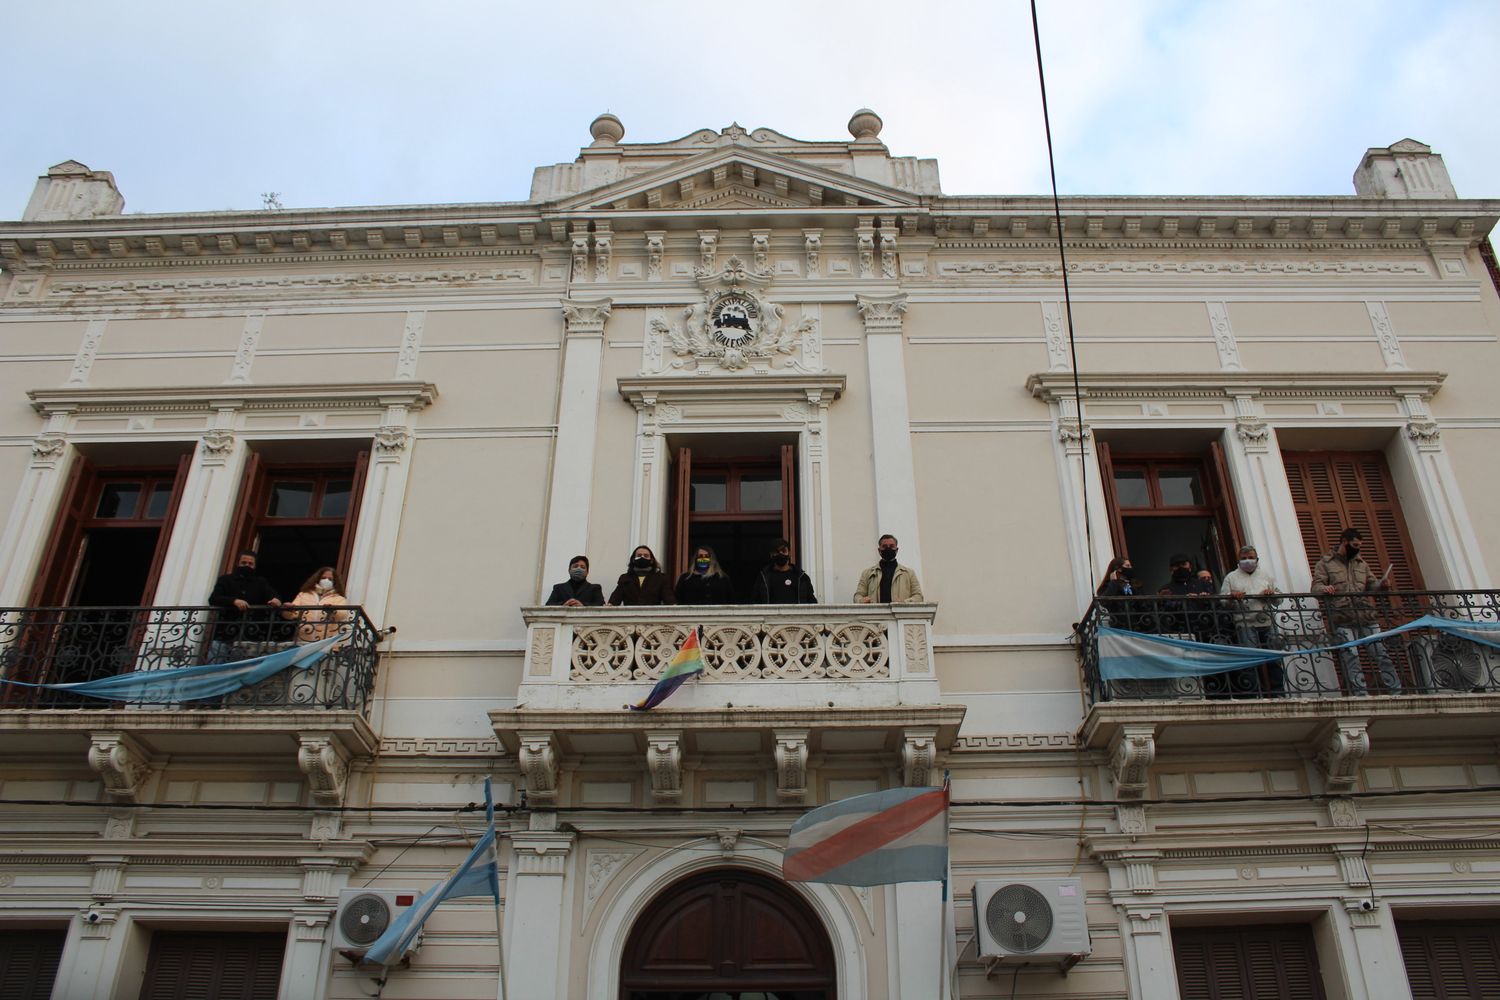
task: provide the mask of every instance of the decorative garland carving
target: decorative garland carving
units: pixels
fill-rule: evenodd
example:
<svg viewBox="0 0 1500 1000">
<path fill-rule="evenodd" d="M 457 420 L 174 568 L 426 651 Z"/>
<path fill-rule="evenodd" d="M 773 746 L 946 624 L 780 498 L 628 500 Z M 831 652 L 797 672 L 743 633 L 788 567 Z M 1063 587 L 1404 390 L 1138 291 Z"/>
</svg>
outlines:
<svg viewBox="0 0 1500 1000">
<path fill-rule="evenodd" d="M 701 268 L 696 275 L 704 297 L 682 311 L 683 324 L 670 324 L 656 317 L 648 321 L 648 329 L 666 343 L 678 359 L 670 366 L 680 369 L 690 367 L 700 372 L 719 367 L 732 371 L 753 367 L 768 369 L 775 355 L 792 355 L 798 350 L 802 337 L 814 327 L 816 321 L 806 317 L 791 327 L 784 320 L 784 307 L 770 301 L 763 292 L 772 279 L 770 270 L 761 266 L 751 271 L 739 256 L 731 256 L 718 274 Z"/>
</svg>

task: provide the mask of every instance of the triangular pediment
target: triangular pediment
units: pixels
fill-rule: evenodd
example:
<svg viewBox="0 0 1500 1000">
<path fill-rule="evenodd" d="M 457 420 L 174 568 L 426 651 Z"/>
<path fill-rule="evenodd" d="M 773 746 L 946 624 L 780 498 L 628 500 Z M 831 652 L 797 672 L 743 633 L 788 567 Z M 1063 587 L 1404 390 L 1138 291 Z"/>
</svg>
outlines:
<svg viewBox="0 0 1500 1000">
<path fill-rule="evenodd" d="M 1401 140 L 1388 147 L 1392 153 L 1431 153 L 1431 146 L 1409 137 Z"/>
<path fill-rule="evenodd" d="M 860 178 L 805 164 L 785 155 L 732 147 L 709 151 L 557 202 L 556 208 L 563 211 L 688 211 L 738 209 L 816 209 L 826 207 L 896 209 L 918 205 L 918 198 L 911 193 Z"/>
</svg>

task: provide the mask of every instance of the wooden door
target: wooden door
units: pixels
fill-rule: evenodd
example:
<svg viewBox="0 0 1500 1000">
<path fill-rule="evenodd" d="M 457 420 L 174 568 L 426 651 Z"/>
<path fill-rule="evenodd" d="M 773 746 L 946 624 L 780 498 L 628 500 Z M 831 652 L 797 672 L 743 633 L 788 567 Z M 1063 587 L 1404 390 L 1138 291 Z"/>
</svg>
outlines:
<svg viewBox="0 0 1500 1000">
<path fill-rule="evenodd" d="M 72 589 L 84 542 L 84 525 L 94 491 L 95 471 L 88 459 L 80 454 L 75 457 L 63 495 L 63 500 L 46 549 L 42 558 L 29 603 L 32 607 L 59 606 L 65 604 Z"/>
</svg>

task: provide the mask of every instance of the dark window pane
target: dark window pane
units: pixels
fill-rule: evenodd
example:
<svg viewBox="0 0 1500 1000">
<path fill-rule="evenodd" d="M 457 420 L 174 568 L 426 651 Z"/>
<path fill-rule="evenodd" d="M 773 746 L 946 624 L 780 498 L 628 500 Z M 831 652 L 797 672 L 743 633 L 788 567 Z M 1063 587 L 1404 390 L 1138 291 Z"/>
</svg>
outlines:
<svg viewBox="0 0 1500 1000">
<path fill-rule="evenodd" d="M 331 480 L 326 482 L 323 496 L 320 507 L 320 516 L 328 518 L 343 517 L 348 513 L 352 488 L 352 480 Z"/>
<path fill-rule="evenodd" d="M 1199 474 L 1192 470 L 1164 470 L 1158 473 L 1158 480 L 1161 491 L 1163 506 L 1175 506 L 1203 505 L 1204 501 Z"/>
<path fill-rule="evenodd" d="M 721 512 L 727 510 L 727 488 L 725 476 L 706 476 L 704 477 L 694 477 L 691 487 L 691 510 L 699 512 Z"/>
<path fill-rule="evenodd" d="M 169 509 L 173 491 L 172 485 L 168 483 L 157 483 L 152 489 L 148 498 L 145 517 L 149 519 L 160 519 L 165 517 Z"/>
<path fill-rule="evenodd" d="M 1150 503 L 1145 471 L 1117 470 L 1114 475 L 1116 493 L 1119 507 L 1149 507 Z"/>
<path fill-rule="evenodd" d="M 277 481 L 272 484 L 267 512 L 267 516 L 301 518 L 310 516 L 313 491 L 313 482 Z"/>
<path fill-rule="evenodd" d="M 130 519 L 136 515 L 141 493 L 141 484 L 137 482 L 127 483 L 106 483 L 103 487 L 95 516 L 99 518 L 118 519 Z"/>
<path fill-rule="evenodd" d="M 780 475 L 747 475 L 742 476 L 740 482 L 740 509 L 744 511 L 779 511 L 782 505 Z"/>
</svg>

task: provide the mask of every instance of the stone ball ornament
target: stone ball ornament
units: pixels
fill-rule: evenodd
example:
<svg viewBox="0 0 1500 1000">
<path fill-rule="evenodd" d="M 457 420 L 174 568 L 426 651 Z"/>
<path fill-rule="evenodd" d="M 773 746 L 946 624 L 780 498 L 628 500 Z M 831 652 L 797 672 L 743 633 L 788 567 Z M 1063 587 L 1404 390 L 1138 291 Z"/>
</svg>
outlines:
<svg viewBox="0 0 1500 1000">
<path fill-rule="evenodd" d="M 876 140 L 883 126 L 883 120 L 873 111 L 867 108 L 861 108 L 852 115 L 847 126 L 850 133 L 857 140 Z"/>
<path fill-rule="evenodd" d="M 590 133 L 596 144 L 608 145 L 617 143 L 625 136 L 625 129 L 619 118 L 609 112 L 605 112 L 594 119 L 590 125 Z"/>
</svg>

